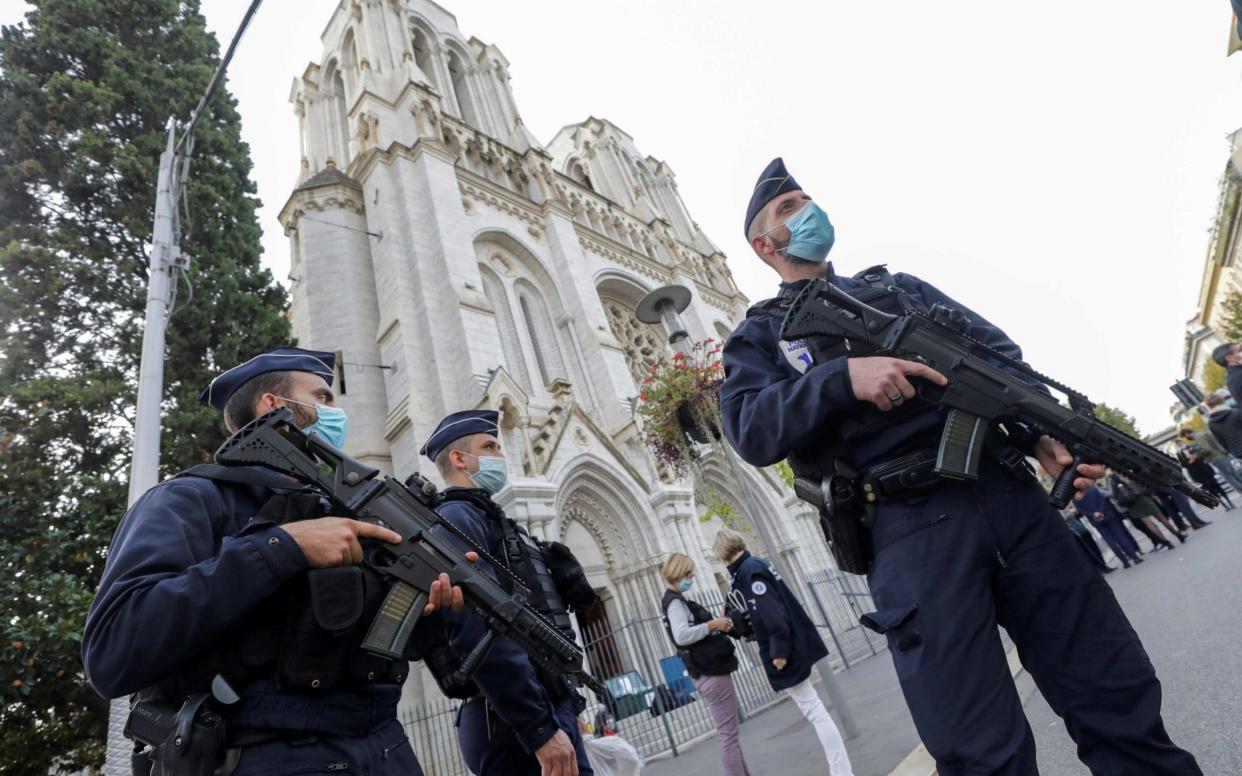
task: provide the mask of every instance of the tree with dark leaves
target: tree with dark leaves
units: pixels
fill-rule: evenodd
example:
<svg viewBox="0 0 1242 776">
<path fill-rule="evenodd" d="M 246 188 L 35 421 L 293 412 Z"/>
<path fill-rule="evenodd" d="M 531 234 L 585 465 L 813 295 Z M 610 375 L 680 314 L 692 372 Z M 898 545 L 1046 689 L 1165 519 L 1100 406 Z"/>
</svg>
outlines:
<svg viewBox="0 0 1242 776">
<path fill-rule="evenodd" d="M 102 763 L 108 705 L 85 683 L 79 654 L 81 630 L 115 527 L 125 510 L 157 167 L 168 118 L 187 119 L 216 67 L 220 51 L 194 0 L 37 0 L 24 23 L 0 29 L 0 597 L 4 602 L 0 659 L 0 772 L 70 771 Z M 183 249 L 191 260 L 188 279 L 168 328 L 163 406 L 162 471 L 165 475 L 206 460 L 224 437 L 218 415 L 196 401 L 196 393 L 217 372 L 272 347 L 290 344 L 286 293 L 260 265 L 260 236 L 249 159 L 234 101 L 221 88 L 199 124 L 183 219 Z"/>
</svg>

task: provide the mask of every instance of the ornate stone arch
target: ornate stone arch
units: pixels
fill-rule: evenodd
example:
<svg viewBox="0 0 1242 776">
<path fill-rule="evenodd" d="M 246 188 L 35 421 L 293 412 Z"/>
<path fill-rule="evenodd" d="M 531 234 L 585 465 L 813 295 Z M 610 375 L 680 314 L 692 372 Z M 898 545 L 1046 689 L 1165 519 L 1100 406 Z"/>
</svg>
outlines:
<svg viewBox="0 0 1242 776">
<path fill-rule="evenodd" d="M 318 91 L 318 98 L 327 119 L 328 131 L 328 152 L 325 160 L 343 171 L 350 163 L 350 134 L 345 82 L 343 77 L 341 63 L 334 57 L 329 59 L 322 69 Z"/>
<path fill-rule="evenodd" d="M 415 14 L 411 14 L 408 21 L 408 34 L 413 58 L 418 68 L 428 80 L 430 86 L 438 92 L 442 92 L 439 81 L 440 76 L 437 64 L 440 41 L 439 36 L 434 27 L 426 20 Z"/>
<path fill-rule="evenodd" d="M 578 522 L 596 538 L 611 570 L 635 569 L 658 552 L 658 545 L 652 541 L 654 517 L 632 494 L 642 491 L 640 484 L 630 482 L 603 459 L 585 452 L 563 467 L 555 478 L 558 485 L 556 513 L 560 519 L 558 537 L 565 538 L 569 522 Z"/>
<path fill-rule="evenodd" d="M 531 381 L 524 354 L 517 336 L 516 323 L 499 270 L 503 271 L 503 263 L 498 269 L 496 261 L 479 256 L 479 267 L 484 293 L 493 310 L 500 339 L 501 349 L 505 365 L 514 379 L 528 392 L 531 388 Z"/>
<path fill-rule="evenodd" d="M 464 123 L 486 133 L 489 128 L 484 124 L 483 95 L 479 93 L 471 77 L 473 62 L 467 51 L 455 40 L 448 38 L 444 40 L 445 60 L 445 68 L 449 76 L 445 91 L 451 91 L 455 103 L 458 109 L 458 115 Z"/>
<path fill-rule="evenodd" d="M 546 385 L 556 378 L 570 379 L 560 343 L 544 295 L 528 278 L 520 277 L 514 283 L 515 291 L 518 301 L 518 308 L 515 312 L 520 315 L 531 339 L 536 361 L 536 368 L 541 377 L 541 381 Z"/>
<path fill-rule="evenodd" d="M 627 366 L 636 383 L 640 385 L 656 361 L 671 354 L 663 333 L 654 326 L 640 322 L 635 316 L 634 311 L 638 301 L 649 289 L 637 278 L 616 270 L 609 270 L 596 276 L 596 289 L 613 335 L 621 345 Z"/>
</svg>

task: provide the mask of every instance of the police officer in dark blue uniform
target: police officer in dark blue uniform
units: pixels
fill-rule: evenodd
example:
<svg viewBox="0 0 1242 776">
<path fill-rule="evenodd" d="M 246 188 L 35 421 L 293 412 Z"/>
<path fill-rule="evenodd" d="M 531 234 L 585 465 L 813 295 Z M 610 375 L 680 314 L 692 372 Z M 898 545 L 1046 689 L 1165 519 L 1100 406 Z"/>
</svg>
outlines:
<svg viewBox="0 0 1242 776">
<path fill-rule="evenodd" d="M 513 641 L 500 636 L 473 677 L 474 685 L 457 718 L 459 744 L 468 768 L 479 776 L 566 776 L 592 774 L 577 723 L 582 698 L 567 678 L 552 676 L 533 664 Z M 491 498 L 507 484 L 507 469 L 498 436 L 497 411 L 462 411 L 445 417 L 420 451 L 435 463 L 447 486 L 437 512 L 515 573 L 530 591 L 530 601 L 570 639 L 575 639 L 563 595 L 572 596 L 579 606 L 595 596 L 591 590 L 563 591 L 548 569 L 547 550 L 504 514 Z M 459 613 L 442 612 L 448 638 L 457 655 L 465 657 L 486 633 L 482 619 L 467 610 Z M 491 570 L 486 561 L 480 561 L 481 568 Z"/>
<path fill-rule="evenodd" d="M 203 465 L 155 486 L 138 500 L 123 519 L 111 544 L 103 577 L 87 619 L 82 645 L 87 680 L 106 698 L 135 694 L 132 728 L 172 718 L 175 728 L 155 752 L 135 753 L 135 771 L 159 774 L 209 773 L 214 764 L 237 775 L 331 771 L 408 776 L 422 772 L 395 712 L 409 663 L 376 659 L 358 648 L 385 590 L 356 565 L 362 558 L 361 541 L 401 541 L 397 533 L 373 524 L 324 515 L 319 499 L 288 478 L 263 468 Z M 259 356 L 218 376 L 199 398 L 223 412 L 230 431 L 279 406 L 289 407 L 300 427 L 319 433 L 336 446 L 343 445 L 347 418 L 333 403 L 333 354 L 285 347 Z M 434 587 L 428 612 L 450 604 L 461 609 L 461 595 L 444 574 Z"/>
<path fill-rule="evenodd" d="M 794 701 L 805 718 L 812 724 L 823 748 L 830 776 L 854 776 L 842 735 L 811 682 L 810 675 L 816 663 L 829 653 L 809 616 L 772 564 L 749 553 L 742 535 L 731 529 L 721 529 L 716 536 L 712 549 L 731 572 L 731 588 L 740 592 L 747 602 L 755 637 L 768 681 L 774 691 L 785 691 Z"/>
<path fill-rule="evenodd" d="M 831 356 L 816 362 L 806 341 L 782 342 L 777 334 L 793 296 L 814 278 L 822 278 L 882 309 L 903 293 L 914 304 L 944 303 L 963 311 L 971 321 L 968 334 L 1017 359 L 1021 350 L 1001 331 L 917 277 L 871 268 L 854 277 L 837 275 L 825 259 L 836 237 L 829 219 L 776 158 L 761 174 L 747 210 L 744 228 L 753 251 L 782 277 L 781 296 L 754 306 L 725 345 L 721 408 L 725 433 L 742 458 L 755 465 L 769 465 L 785 458 L 831 456 L 869 485 L 878 471 L 888 470 L 885 483 L 909 483 L 880 493 L 871 513 L 869 582 L 878 609 L 862 621 L 888 638 L 895 667 L 918 730 L 943 775 L 969 773 L 1036 774 L 1033 738 L 1009 673 L 996 625 L 1007 629 L 1025 666 L 1078 745 L 1079 757 L 1097 774 L 1201 774 L 1193 757 L 1171 743 L 1160 716 L 1161 690 L 1151 662 L 1104 579 L 1082 556 L 1041 486 L 1014 451 L 1033 456 L 1054 477 L 1073 460 L 1061 444 L 1022 428 L 996 429 L 976 482 L 928 478 L 945 422 L 942 412 L 916 398 L 914 380 L 946 381 L 942 375 L 914 362 L 870 355 L 858 344 L 841 339 L 823 344 Z M 1080 491 L 1104 474 L 1102 467 L 1082 465 L 1075 485 Z"/>
</svg>

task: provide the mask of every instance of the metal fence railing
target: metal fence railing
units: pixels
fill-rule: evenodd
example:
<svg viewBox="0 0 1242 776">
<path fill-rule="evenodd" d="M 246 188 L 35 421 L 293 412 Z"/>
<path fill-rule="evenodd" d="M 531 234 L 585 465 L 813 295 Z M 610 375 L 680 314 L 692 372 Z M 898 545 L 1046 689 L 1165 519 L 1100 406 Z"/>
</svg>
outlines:
<svg viewBox="0 0 1242 776">
<path fill-rule="evenodd" d="M 826 640 L 833 658 L 838 658 L 846 670 L 854 663 L 877 654 L 887 648 L 887 640 L 860 625 L 859 617 L 875 609 L 865 578 L 831 569 L 807 572 L 804 576 L 812 600 L 804 603 L 809 614 L 821 631 L 828 631 Z"/>
<path fill-rule="evenodd" d="M 597 724 L 604 720 L 646 757 L 667 753 L 677 756 L 686 744 L 715 730 L 706 701 L 700 698 L 664 628 L 655 601 L 647 613 L 619 624 L 600 619 L 582 626 L 580 634 L 590 671 L 604 680 L 614 698 L 605 706 L 589 692 L 583 720 Z M 827 569 L 799 574 L 801 586 L 811 597 L 802 603 L 827 643 L 834 663 L 845 669 L 886 649 L 885 641 L 858 625 L 858 616 L 874 609 L 865 579 Z M 427 776 L 463 776 L 469 772 L 460 759 L 455 726 L 457 702 L 435 697 L 414 710 L 406 710 L 401 718 Z M 781 700 L 768 684 L 755 643 L 735 640 L 739 668 L 733 675 L 742 720 Z M 709 589 L 690 596 L 715 614 L 723 610 L 723 594 Z"/>
</svg>

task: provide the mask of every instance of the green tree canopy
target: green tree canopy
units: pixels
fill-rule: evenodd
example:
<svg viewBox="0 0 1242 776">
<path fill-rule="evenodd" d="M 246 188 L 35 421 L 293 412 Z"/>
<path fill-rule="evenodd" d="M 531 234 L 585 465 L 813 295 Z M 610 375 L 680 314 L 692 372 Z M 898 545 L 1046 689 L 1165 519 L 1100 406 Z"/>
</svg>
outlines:
<svg viewBox="0 0 1242 776">
<path fill-rule="evenodd" d="M 1117 408 L 1102 403 L 1095 406 L 1094 411 L 1097 418 L 1137 438 L 1143 438 L 1138 429 L 1134 417 Z"/>
<path fill-rule="evenodd" d="M 81 630 L 112 533 L 124 511 L 156 176 L 168 118 L 188 118 L 219 61 L 217 40 L 206 30 L 197 0 L 36 0 L 24 23 L 0 29 L 0 595 L 6 603 L 0 654 L 0 772 L 80 768 L 102 762 L 107 705 L 85 684 L 79 655 Z M 219 370 L 290 339 L 285 292 L 260 265 L 259 231 L 249 157 L 233 99 L 220 89 L 200 125 L 183 220 L 183 248 L 191 259 L 192 302 L 185 287 L 167 333 L 162 460 L 165 475 L 206 459 L 223 438 L 217 414 L 196 402 L 196 392 Z"/>
<path fill-rule="evenodd" d="M 1230 289 L 1223 299 L 1221 311 L 1222 315 L 1220 331 L 1221 336 L 1227 341 L 1232 342 L 1242 341 L 1242 295 L 1236 290 Z"/>
</svg>

